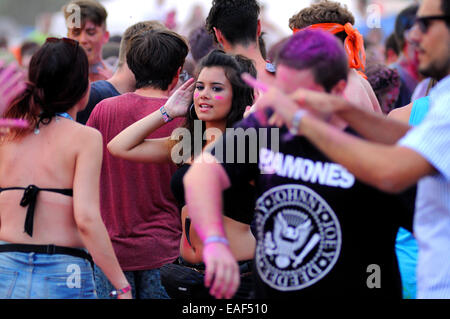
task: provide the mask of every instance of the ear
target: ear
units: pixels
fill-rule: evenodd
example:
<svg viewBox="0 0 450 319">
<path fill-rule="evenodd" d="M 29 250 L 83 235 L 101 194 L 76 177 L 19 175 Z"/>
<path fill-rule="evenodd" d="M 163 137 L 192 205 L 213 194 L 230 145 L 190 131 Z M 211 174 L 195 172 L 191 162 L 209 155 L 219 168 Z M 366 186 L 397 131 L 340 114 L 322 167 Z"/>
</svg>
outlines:
<svg viewBox="0 0 450 319">
<path fill-rule="evenodd" d="M 213 29 L 218 43 L 226 50 L 226 48 L 230 47 L 228 42 L 225 38 L 221 31 L 214 27 Z"/>
<path fill-rule="evenodd" d="M 336 95 L 342 96 L 347 86 L 347 81 L 342 79 L 332 88 L 331 93 L 331 94 Z"/>
<path fill-rule="evenodd" d="M 177 86 L 179 81 L 180 75 L 183 69 L 183 67 L 180 67 L 177 71 L 176 75 L 174 77 L 172 82 L 169 87 L 169 91 L 173 91 L 173 90 L 178 87 Z"/>
<path fill-rule="evenodd" d="M 108 43 L 109 39 L 110 39 L 110 35 L 109 31 L 105 30 L 104 33 L 103 38 L 103 42 L 104 44 Z"/>
<path fill-rule="evenodd" d="M 257 25 L 257 38 L 259 38 L 262 32 L 261 22 L 262 21 L 258 20 Z"/>
</svg>

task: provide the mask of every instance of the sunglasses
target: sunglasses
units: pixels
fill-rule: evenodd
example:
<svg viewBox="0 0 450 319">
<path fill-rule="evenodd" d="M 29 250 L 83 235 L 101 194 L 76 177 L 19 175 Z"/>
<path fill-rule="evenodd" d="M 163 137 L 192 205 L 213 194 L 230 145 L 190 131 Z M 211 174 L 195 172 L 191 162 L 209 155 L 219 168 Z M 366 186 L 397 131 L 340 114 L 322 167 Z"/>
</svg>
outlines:
<svg viewBox="0 0 450 319">
<path fill-rule="evenodd" d="M 431 24 L 431 21 L 436 20 L 443 20 L 447 22 L 448 24 L 450 21 L 450 15 L 444 15 L 440 16 L 432 16 L 416 17 L 415 22 L 419 28 L 422 33 L 427 33 L 428 30 Z"/>
<path fill-rule="evenodd" d="M 75 40 L 68 38 L 65 37 L 61 38 L 53 37 L 49 37 L 46 39 L 46 43 L 58 43 L 62 42 L 75 46 L 74 62 L 76 59 L 76 58 L 79 46 L 79 42 Z"/>
</svg>

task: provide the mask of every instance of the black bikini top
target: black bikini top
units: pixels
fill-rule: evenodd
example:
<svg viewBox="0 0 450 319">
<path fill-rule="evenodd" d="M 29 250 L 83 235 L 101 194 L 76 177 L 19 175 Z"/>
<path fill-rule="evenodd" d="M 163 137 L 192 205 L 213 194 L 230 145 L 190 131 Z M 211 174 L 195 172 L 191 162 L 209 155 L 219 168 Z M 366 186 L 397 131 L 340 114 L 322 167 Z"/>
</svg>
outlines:
<svg viewBox="0 0 450 319">
<path fill-rule="evenodd" d="M 40 191 L 44 191 L 57 193 L 68 196 L 73 197 L 73 189 L 55 189 L 39 188 L 35 185 L 31 185 L 26 188 L 18 187 L 4 188 L 0 188 L 0 193 L 4 191 L 15 190 L 24 190 L 24 194 L 21 200 L 20 204 L 23 208 L 28 206 L 25 222 L 24 229 L 27 234 L 32 238 L 33 232 L 33 228 L 35 208 L 36 204 L 37 196 Z"/>
</svg>

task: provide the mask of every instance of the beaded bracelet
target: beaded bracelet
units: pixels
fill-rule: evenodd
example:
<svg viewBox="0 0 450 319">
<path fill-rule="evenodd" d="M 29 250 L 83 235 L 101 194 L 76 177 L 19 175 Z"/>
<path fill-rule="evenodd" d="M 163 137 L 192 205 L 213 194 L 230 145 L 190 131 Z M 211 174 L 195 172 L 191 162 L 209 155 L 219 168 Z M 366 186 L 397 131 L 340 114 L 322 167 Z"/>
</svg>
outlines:
<svg viewBox="0 0 450 319">
<path fill-rule="evenodd" d="M 167 123 L 172 121 L 173 119 L 167 112 L 164 106 L 163 105 L 160 109 L 160 111 L 163 117 L 164 122 Z"/>
<path fill-rule="evenodd" d="M 209 236 L 204 242 L 204 246 L 205 246 L 212 243 L 221 243 L 226 245 L 229 246 L 229 242 L 225 237 L 217 236 Z"/>
</svg>

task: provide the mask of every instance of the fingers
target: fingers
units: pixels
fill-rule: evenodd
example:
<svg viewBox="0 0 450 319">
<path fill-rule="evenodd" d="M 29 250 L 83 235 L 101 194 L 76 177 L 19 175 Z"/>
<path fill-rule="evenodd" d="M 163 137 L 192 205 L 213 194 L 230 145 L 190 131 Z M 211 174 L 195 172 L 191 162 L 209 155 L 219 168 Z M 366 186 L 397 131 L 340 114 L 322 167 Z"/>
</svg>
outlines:
<svg viewBox="0 0 450 319">
<path fill-rule="evenodd" d="M 240 281 L 240 275 L 237 263 L 230 251 L 229 248 L 221 244 L 211 244 L 206 246 L 203 252 L 206 267 L 205 274 L 205 286 L 210 289 L 210 294 L 218 299 L 233 297 L 239 287 Z"/>
<path fill-rule="evenodd" d="M 254 77 L 247 73 L 243 73 L 241 76 L 242 79 L 251 87 L 255 89 L 257 89 L 265 93 L 268 92 L 269 88 L 265 83 L 254 78 Z"/>
<path fill-rule="evenodd" d="M 194 87 L 194 82 L 196 81 L 192 78 L 189 78 L 179 89 L 180 91 L 184 91 L 189 90 Z"/>
<path fill-rule="evenodd" d="M 9 64 L 8 67 L 7 67 L 1 71 L 0 72 L 0 87 L 9 82 L 11 77 L 15 75 L 19 70 L 18 66 L 16 62 Z"/>
</svg>

